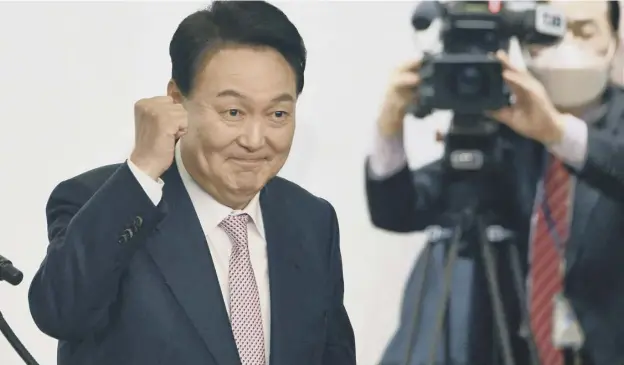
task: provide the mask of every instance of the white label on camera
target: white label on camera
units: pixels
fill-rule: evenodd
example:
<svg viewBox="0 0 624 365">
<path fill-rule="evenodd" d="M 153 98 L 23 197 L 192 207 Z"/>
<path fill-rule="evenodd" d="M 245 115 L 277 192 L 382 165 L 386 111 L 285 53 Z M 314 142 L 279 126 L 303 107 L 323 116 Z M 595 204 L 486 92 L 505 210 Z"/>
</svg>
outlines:
<svg viewBox="0 0 624 365">
<path fill-rule="evenodd" d="M 484 157 L 482 152 L 478 150 L 455 150 L 450 155 L 450 161 L 451 165 L 454 169 L 461 170 L 478 170 L 482 168 L 484 161 Z"/>
<path fill-rule="evenodd" d="M 559 11 L 548 5 L 537 5 L 535 12 L 535 26 L 537 31 L 542 34 L 559 37 L 565 36 L 567 30 L 566 19 L 562 12 Z"/>
</svg>

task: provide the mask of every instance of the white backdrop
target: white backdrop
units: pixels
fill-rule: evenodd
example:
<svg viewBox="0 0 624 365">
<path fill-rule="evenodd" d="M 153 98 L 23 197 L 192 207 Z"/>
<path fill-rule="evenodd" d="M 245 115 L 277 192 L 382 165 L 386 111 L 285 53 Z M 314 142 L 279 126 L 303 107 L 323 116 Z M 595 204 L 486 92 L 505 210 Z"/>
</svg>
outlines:
<svg viewBox="0 0 624 365">
<path fill-rule="evenodd" d="M 42 365 L 56 363 L 56 341 L 40 333 L 32 321 L 27 305 L 27 292 L 32 277 L 45 254 L 47 243 L 44 207 L 49 194 L 58 182 L 96 166 L 122 161 L 131 150 L 133 139 L 133 103 L 138 99 L 164 93 L 170 73 L 168 43 L 177 24 L 188 14 L 201 7 L 203 3 L 0 3 L 0 123 L 3 135 L 0 150 L 1 254 L 11 259 L 25 274 L 24 282 L 17 288 L 0 282 L 0 308 L 18 335 Z M 374 119 L 391 70 L 400 63 L 417 54 L 409 20 L 416 2 L 291 2 L 279 4 L 298 27 L 308 47 L 309 57 L 305 88 L 298 108 L 298 125 L 292 154 L 282 174 L 333 203 L 340 219 L 346 288 L 346 304 L 355 328 L 359 365 L 375 365 L 396 325 L 403 283 L 422 245 L 421 235 L 394 235 L 377 231 L 370 225 L 365 204 L 363 162 L 369 149 Z M 442 148 L 434 142 L 434 130 L 448 121 L 448 114 L 438 114 L 432 123 L 408 121 L 407 138 L 411 164 L 419 165 L 438 156 Z M 0 337 L 0 364 L 19 365 L 21 361 L 5 341 Z"/>
</svg>

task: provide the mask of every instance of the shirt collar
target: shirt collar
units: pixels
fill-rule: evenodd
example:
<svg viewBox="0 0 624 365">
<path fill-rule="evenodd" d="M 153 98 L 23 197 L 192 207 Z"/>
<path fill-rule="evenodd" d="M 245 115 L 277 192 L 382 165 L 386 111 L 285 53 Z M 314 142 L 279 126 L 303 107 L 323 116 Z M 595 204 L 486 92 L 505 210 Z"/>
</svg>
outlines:
<svg viewBox="0 0 624 365">
<path fill-rule="evenodd" d="M 593 107 L 583 113 L 582 120 L 584 120 L 587 124 L 592 125 L 600 124 L 604 119 L 607 113 L 608 109 L 608 104 L 602 102 L 601 104 Z"/>
<path fill-rule="evenodd" d="M 601 99 L 601 103 L 590 108 L 583 113 L 582 118 L 588 125 L 594 125 L 600 127 L 602 127 L 604 123 L 609 109 L 609 105 L 613 96 L 613 90 L 614 86 L 609 85 L 603 94 Z"/>
<path fill-rule="evenodd" d="M 240 214 L 245 213 L 249 215 L 260 235 L 265 239 L 263 221 L 259 201 L 259 193 L 255 195 L 248 205 L 243 210 L 235 210 L 222 204 L 217 201 L 209 194 L 193 179 L 184 166 L 181 155 L 180 146 L 181 141 L 178 141 L 175 150 L 175 158 L 177 167 L 183 183 L 188 193 L 196 212 L 203 230 L 206 235 L 217 227 L 225 218 L 231 214 Z"/>
</svg>

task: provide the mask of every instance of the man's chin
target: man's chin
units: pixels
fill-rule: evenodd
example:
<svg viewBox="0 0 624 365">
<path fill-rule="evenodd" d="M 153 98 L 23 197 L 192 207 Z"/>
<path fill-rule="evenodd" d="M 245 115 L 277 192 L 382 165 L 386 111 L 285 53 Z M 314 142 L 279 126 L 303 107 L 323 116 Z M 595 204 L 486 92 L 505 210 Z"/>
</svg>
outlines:
<svg viewBox="0 0 624 365">
<path fill-rule="evenodd" d="M 266 180 L 261 177 L 256 173 L 246 172 L 242 173 L 238 173 L 234 182 L 231 187 L 233 191 L 242 196 L 254 195 L 260 191 L 266 183 Z"/>
</svg>

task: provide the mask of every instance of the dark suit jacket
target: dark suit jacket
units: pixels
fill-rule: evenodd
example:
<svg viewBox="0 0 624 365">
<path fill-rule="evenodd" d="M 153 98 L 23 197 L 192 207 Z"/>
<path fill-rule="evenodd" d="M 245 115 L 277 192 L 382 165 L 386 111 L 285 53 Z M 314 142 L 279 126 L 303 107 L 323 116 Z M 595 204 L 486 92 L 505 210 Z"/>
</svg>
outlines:
<svg viewBox="0 0 624 365">
<path fill-rule="evenodd" d="M 162 177 L 165 183 L 162 202 L 155 208 L 126 164 L 98 168 L 63 182 L 54 189 L 47 206 L 49 244 L 47 254 L 30 287 L 29 300 L 32 315 L 39 328 L 48 335 L 59 339 L 58 364 L 63 365 L 218 365 L 240 364 L 228 317 L 206 240 L 191 202 L 174 164 Z M 338 223 L 334 209 L 328 202 L 314 196 L 288 180 L 273 178 L 261 192 L 260 201 L 266 230 L 271 296 L 271 365 L 355 365 L 355 351 L 353 331 L 343 303 L 343 282 Z"/>
<path fill-rule="evenodd" d="M 570 169 L 577 177 L 571 235 L 566 250 L 565 292 L 586 334 L 584 354 L 594 365 L 624 363 L 624 202 L 624 139 L 622 135 L 624 124 L 624 90 L 618 87 L 610 87 L 605 94 L 606 113 L 603 118 L 589 128 L 587 160 L 581 172 Z M 448 206 L 443 203 L 447 197 L 444 188 L 445 174 L 439 161 L 412 172 L 406 168 L 390 178 L 380 181 L 367 178 L 367 198 L 372 221 L 377 227 L 396 232 L 419 231 L 434 223 Z M 500 178 L 483 187 L 500 200 L 499 211 L 506 227 L 516 230 L 521 257 L 527 257 L 529 227 L 537 183 L 541 175 L 544 150 L 540 145 L 507 131 L 502 135 L 511 145 L 508 167 Z M 511 309 L 511 329 L 514 333 L 518 330 L 519 318 L 517 301 L 512 293 L 506 292 L 504 298 Z M 508 273 L 500 285 L 506 288 L 514 288 Z M 474 311 L 484 321 L 491 321 L 489 313 Z M 523 352 L 522 347 L 516 338 L 516 349 Z"/>
</svg>

